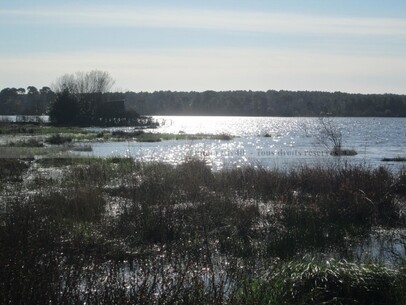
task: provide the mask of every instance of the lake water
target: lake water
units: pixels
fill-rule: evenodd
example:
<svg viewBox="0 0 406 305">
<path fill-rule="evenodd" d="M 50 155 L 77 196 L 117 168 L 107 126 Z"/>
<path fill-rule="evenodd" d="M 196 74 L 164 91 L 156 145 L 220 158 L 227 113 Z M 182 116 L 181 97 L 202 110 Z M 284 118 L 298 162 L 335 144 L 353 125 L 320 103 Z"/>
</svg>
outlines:
<svg viewBox="0 0 406 305">
<path fill-rule="evenodd" d="M 334 157 L 329 155 L 329 148 L 324 146 L 318 139 L 321 130 L 319 118 L 252 117 L 155 116 L 154 118 L 160 123 L 160 127 L 149 131 L 162 133 L 213 134 L 228 134 L 233 136 L 233 140 L 173 140 L 154 143 L 142 143 L 133 141 L 123 142 L 117 142 L 91 143 L 93 150 L 89 155 L 102 156 L 129 156 L 142 161 L 160 161 L 176 164 L 180 163 L 191 157 L 203 159 L 215 170 L 249 165 L 267 168 L 274 168 L 287 169 L 303 165 L 329 165 L 346 162 L 354 164 L 364 164 L 371 167 L 386 166 L 395 169 L 403 168 L 406 164 L 402 162 L 381 162 L 382 158 L 387 157 L 406 156 L 406 118 L 331 118 L 332 125 L 342 133 L 343 147 L 354 149 L 359 153 L 355 156 Z M 118 128 L 130 130 L 132 128 Z"/>
</svg>

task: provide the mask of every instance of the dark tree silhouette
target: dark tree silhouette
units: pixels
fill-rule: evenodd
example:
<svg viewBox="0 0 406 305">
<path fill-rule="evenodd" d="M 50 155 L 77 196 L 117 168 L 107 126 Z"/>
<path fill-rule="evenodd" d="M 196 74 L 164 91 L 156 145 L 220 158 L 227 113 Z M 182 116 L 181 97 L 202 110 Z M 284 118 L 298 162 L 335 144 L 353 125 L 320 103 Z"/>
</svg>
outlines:
<svg viewBox="0 0 406 305">
<path fill-rule="evenodd" d="M 57 94 L 54 102 L 51 107 L 50 113 L 49 114 L 51 122 L 56 125 L 74 125 L 79 123 L 79 110 L 77 98 L 67 90 L 65 90 Z"/>
<path fill-rule="evenodd" d="M 64 92 L 69 94 L 71 99 L 76 99 L 77 115 L 75 118 L 75 124 L 88 125 L 97 121 L 97 116 L 98 110 L 105 101 L 104 100 L 103 94 L 113 87 L 114 81 L 108 72 L 95 70 L 88 72 L 77 72 L 74 74 L 66 74 L 57 79 L 54 85 L 55 91 L 58 93 Z"/>
</svg>

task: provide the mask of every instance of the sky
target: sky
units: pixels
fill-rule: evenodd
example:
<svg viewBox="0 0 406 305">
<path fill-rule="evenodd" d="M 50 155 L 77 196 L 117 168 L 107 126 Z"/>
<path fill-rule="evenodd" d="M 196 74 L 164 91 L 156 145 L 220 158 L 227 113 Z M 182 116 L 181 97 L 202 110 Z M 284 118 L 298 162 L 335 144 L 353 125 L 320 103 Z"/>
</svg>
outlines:
<svg viewBox="0 0 406 305">
<path fill-rule="evenodd" d="M 249 0 L 161 1 L 157 0 L 141 1 L 113 1 L 100 0 L 78 1 L 38 0 L 34 1 L 18 0 L 9 1 L 0 0 L 0 89 L 7 87 L 50 86 L 61 75 L 78 71 L 100 70 L 109 72 L 116 82 L 114 91 L 156 91 L 161 90 L 184 91 L 227 90 L 278 90 L 339 91 L 355 93 L 389 93 L 406 94 L 406 0 Z"/>
</svg>

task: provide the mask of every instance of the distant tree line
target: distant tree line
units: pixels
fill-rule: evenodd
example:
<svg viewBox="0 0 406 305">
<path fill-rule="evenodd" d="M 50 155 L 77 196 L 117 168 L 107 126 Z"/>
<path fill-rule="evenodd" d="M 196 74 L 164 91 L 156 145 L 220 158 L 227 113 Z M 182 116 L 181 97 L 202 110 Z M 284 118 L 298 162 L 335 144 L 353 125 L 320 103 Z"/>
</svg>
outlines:
<svg viewBox="0 0 406 305">
<path fill-rule="evenodd" d="M 110 83 L 104 85 L 102 79 L 95 82 L 92 87 L 85 75 L 78 74 L 74 76 L 83 81 L 81 87 L 72 86 L 75 80 L 72 75 L 67 75 L 59 79 L 60 85 L 55 94 L 48 86 L 39 90 L 31 86 L 26 89 L 6 88 L 0 92 L 0 114 L 4 115 L 19 114 L 49 114 L 55 100 L 66 90 L 77 103 L 73 105 L 68 102 L 69 98 L 65 95 L 66 109 L 60 109 L 61 114 L 66 111 L 79 114 L 76 119 L 80 121 L 90 117 L 95 117 L 100 101 L 114 101 L 125 100 L 126 110 L 133 110 L 143 115 L 225 115 L 248 116 L 318 116 L 322 114 L 328 114 L 334 116 L 373 116 L 406 117 L 406 95 L 384 94 L 351 94 L 339 92 L 334 93 L 311 91 L 226 91 L 182 92 L 160 91 L 151 93 L 143 92 L 137 93 L 133 92 L 119 93 L 106 92 L 105 88 L 110 87 Z"/>
<path fill-rule="evenodd" d="M 47 114 L 49 110 L 50 104 L 54 101 L 55 97 L 55 93 L 48 87 L 43 87 L 39 90 L 34 86 L 30 86 L 26 89 L 22 88 L 5 88 L 0 91 L 0 115 L 40 115 Z"/>
<path fill-rule="evenodd" d="M 330 93 L 326 92 L 294 91 L 277 91 L 271 90 L 266 92 L 260 91 L 231 91 L 217 92 L 213 91 L 197 92 L 180 92 L 162 91 L 150 93 L 143 92 L 139 93 L 130 92 L 122 93 L 109 93 L 116 98 L 121 98 L 125 100 L 128 108 L 132 108 L 146 115 L 224 115 L 247 116 L 318 116 L 322 114 L 328 114 L 334 116 L 373 116 L 406 117 L 406 95 L 382 94 L 351 94 L 339 92 Z"/>
</svg>

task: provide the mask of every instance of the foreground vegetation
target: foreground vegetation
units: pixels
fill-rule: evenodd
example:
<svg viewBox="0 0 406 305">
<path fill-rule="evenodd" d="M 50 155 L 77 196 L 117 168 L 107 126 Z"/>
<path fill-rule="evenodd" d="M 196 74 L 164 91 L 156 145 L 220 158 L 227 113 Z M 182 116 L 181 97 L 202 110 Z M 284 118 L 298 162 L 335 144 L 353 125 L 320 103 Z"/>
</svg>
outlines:
<svg viewBox="0 0 406 305">
<path fill-rule="evenodd" d="M 140 163 L 128 158 L 43 158 L 38 160 L 0 159 L 0 304 L 304 304 L 406 304 L 406 288 L 405 250 L 406 244 L 406 172 L 393 173 L 383 168 L 373 169 L 360 167 L 302 168 L 287 172 L 249 167 L 212 173 L 203 161 L 193 159 L 177 166 L 158 163 Z M 378 255 L 375 247 L 379 239 L 386 248 Z"/>
</svg>

